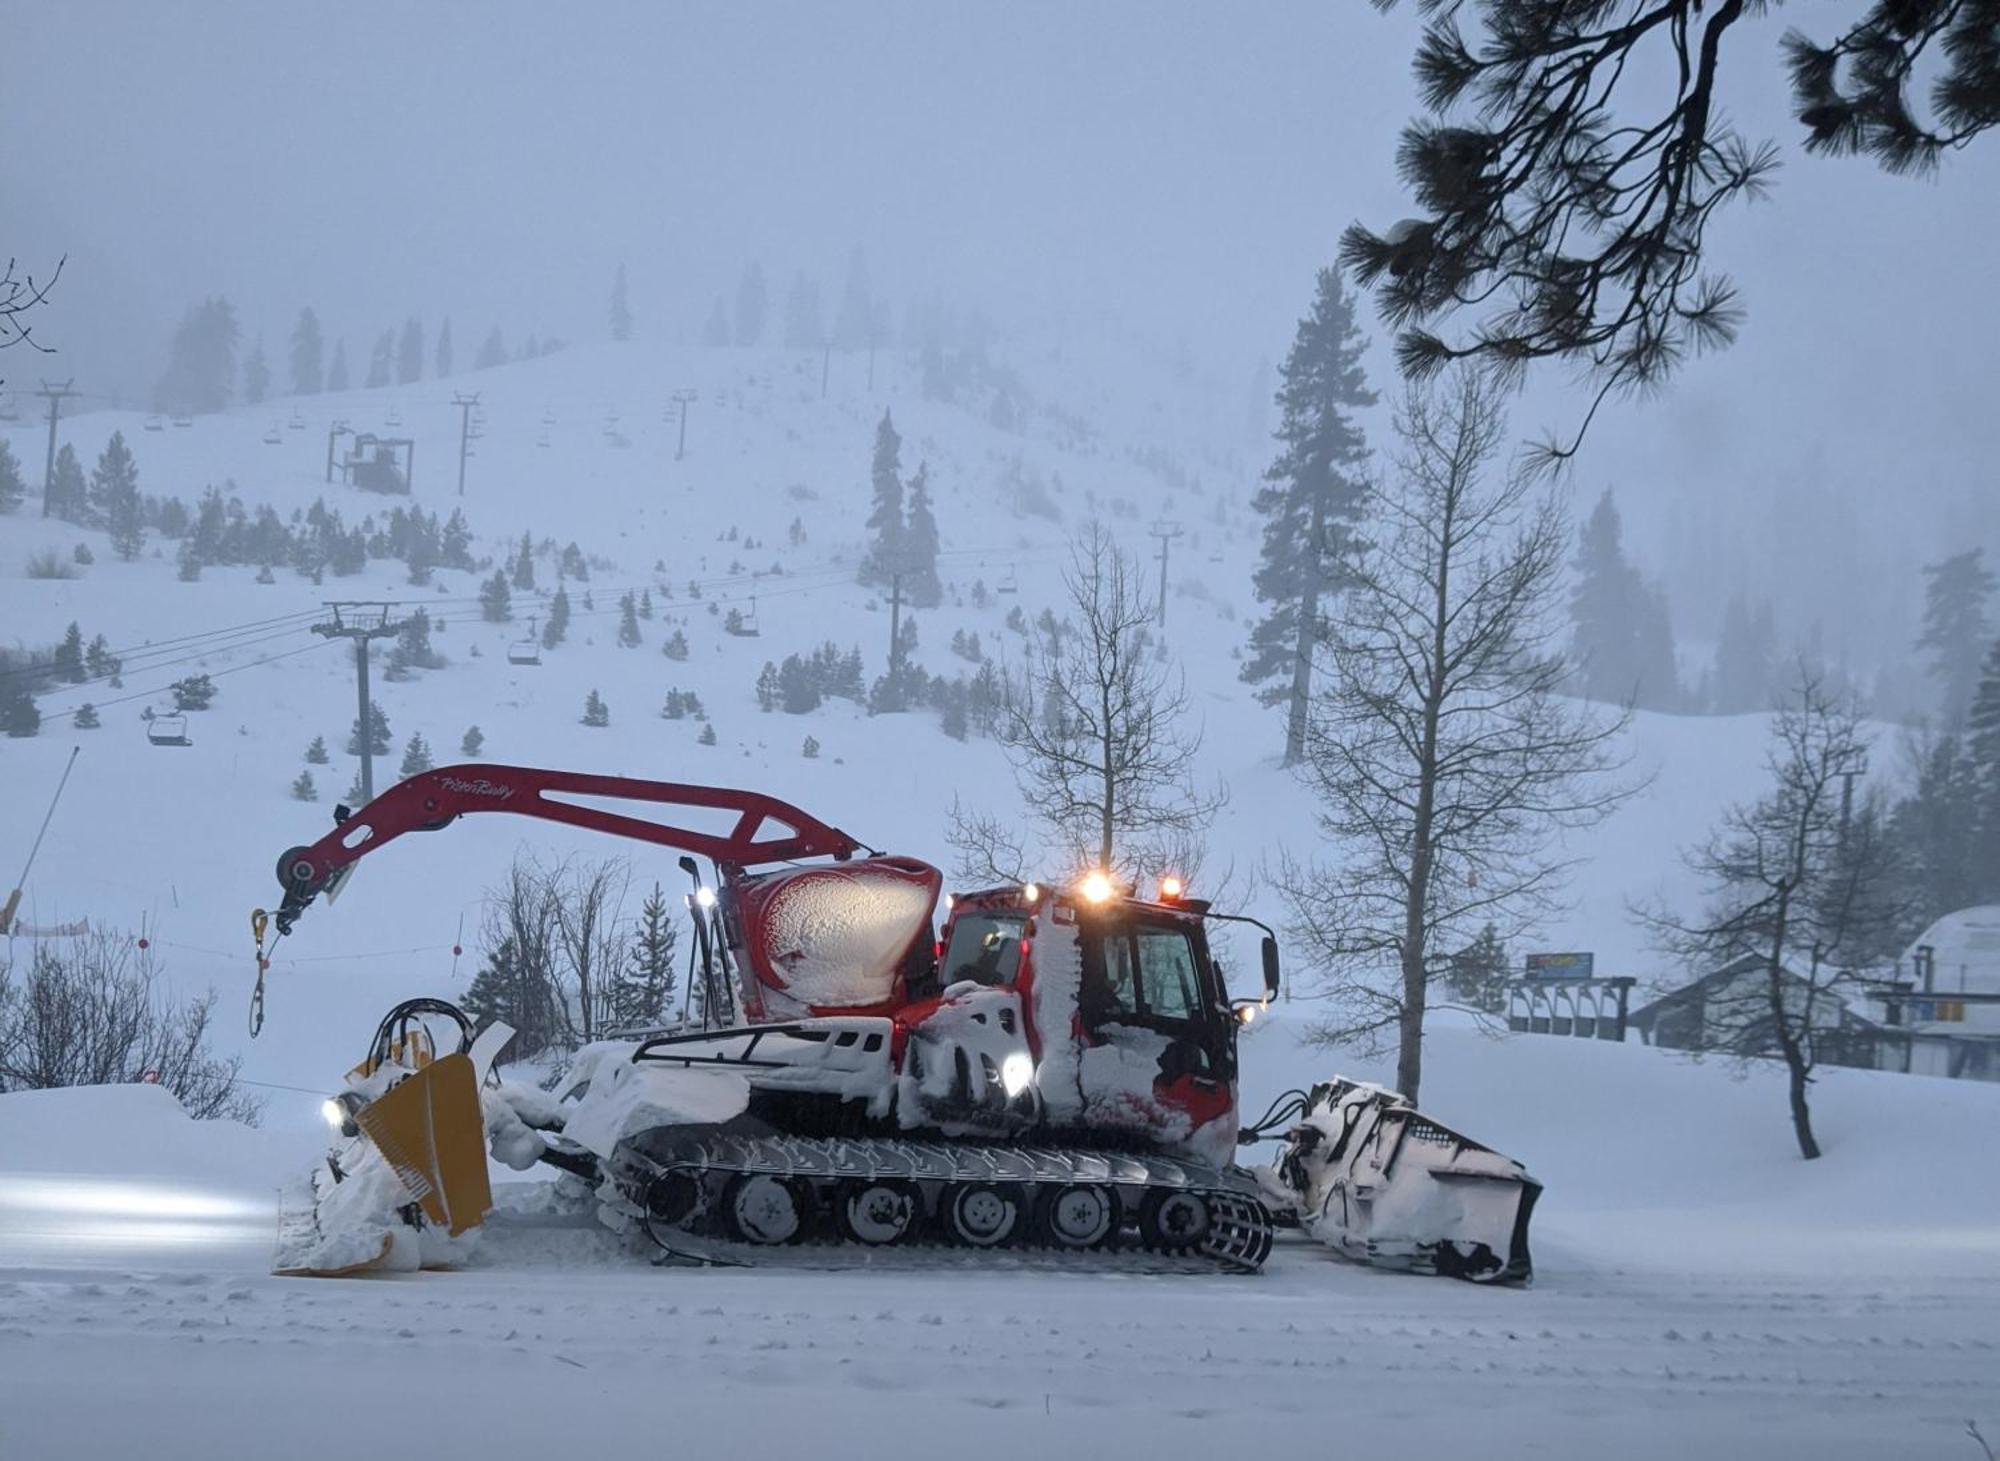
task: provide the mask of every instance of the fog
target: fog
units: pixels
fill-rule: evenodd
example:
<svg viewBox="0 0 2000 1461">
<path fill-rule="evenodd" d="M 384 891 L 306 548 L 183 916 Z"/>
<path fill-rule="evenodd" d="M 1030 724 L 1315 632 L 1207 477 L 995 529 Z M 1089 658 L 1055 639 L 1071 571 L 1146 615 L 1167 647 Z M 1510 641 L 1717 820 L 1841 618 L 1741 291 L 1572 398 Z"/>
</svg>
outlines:
<svg viewBox="0 0 2000 1461">
<path fill-rule="evenodd" d="M 984 312 L 1003 339 L 1116 331 L 1191 355 L 1232 398 L 1246 399 L 1258 364 L 1279 359 L 1346 222 L 1386 223 L 1409 212 L 1393 171 L 1396 129 L 1413 108 L 1407 63 L 1418 16 L 1351 3 L 1208 7 L 1147 5 L 590 6 L 354 4 L 325 8 L 75 3 L 45 8 L 11 37 L 0 182 L 9 251 L 36 270 L 70 259 L 37 333 L 60 354 L 7 364 L 17 386 L 45 367 L 90 393 L 84 404 L 144 400 L 174 321 L 197 298 L 223 293 L 275 359 L 302 304 L 358 359 L 386 323 L 450 317 L 467 354 L 490 328 L 581 342 L 603 337 L 608 281 L 625 262 L 640 336 L 690 341 L 749 260 L 761 261 L 776 300 L 796 271 L 813 274 L 830 305 L 854 248 L 899 314 L 924 298 Z M 1976 147 L 1931 179 L 1889 179 L 1867 160 L 1805 158 L 1785 114 L 1774 16 L 1740 35 L 1727 84 L 1730 113 L 1749 133 L 1779 137 L 1786 159 L 1770 202 L 1732 208 L 1713 231 L 1713 265 L 1741 282 L 1749 320 L 1734 350 L 1690 365 L 1658 400 L 1615 403 L 1599 421 L 1574 477 L 1581 503 L 1615 486 L 1635 559 L 1668 581 L 1684 640 L 1700 642 L 1729 593 L 1771 597 L 1788 638 L 1820 625 L 1827 646 L 1868 670 L 1906 650 L 1920 600 L 1917 565 L 1958 545 L 2000 540 L 1991 464 L 2000 453 L 1988 344 L 2000 323 L 1988 260 L 2000 199 L 2000 154 Z M 1521 432 L 1575 426 L 1584 400 L 1558 368 L 1546 368 L 1515 415 Z M 1377 382 L 1391 379 L 1385 331 L 1377 327 Z"/>
</svg>

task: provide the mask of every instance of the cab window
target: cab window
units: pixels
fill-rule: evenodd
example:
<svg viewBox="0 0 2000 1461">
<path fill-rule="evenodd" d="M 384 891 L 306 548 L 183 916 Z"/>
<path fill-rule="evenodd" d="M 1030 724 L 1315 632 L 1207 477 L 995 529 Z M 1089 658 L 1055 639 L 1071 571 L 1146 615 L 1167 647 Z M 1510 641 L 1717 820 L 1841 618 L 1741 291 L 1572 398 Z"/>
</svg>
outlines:
<svg viewBox="0 0 2000 1461">
<path fill-rule="evenodd" d="M 944 986 L 969 981 L 989 986 L 1012 985 L 1018 973 L 1025 922 L 1025 915 L 968 911 L 955 918 L 941 973 Z"/>
<path fill-rule="evenodd" d="M 1194 949 L 1185 931 L 1174 928 L 1142 925 L 1125 929 L 1107 930 L 1101 941 L 1101 976 L 1092 1002 L 1098 1019 L 1129 1017 L 1144 1023 L 1197 1021 L 1201 1015 L 1201 987 Z"/>
</svg>

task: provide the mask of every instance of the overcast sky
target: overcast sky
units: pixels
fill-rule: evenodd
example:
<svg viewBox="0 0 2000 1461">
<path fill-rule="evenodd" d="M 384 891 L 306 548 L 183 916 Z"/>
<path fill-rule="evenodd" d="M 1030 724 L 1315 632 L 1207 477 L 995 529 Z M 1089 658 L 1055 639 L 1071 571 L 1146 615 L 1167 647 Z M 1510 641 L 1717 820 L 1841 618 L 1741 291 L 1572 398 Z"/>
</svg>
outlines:
<svg viewBox="0 0 2000 1461">
<path fill-rule="evenodd" d="M 304 302 L 355 352 L 404 315 L 451 316 L 463 351 L 499 321 L 510 338 L 601 335 L 611 270 L 626 260 L 641 331 L 691 336 L 748 257 L 762 260 L 778 298 L 795 268 L 817 272 L 832 304 L 850 247 L 864 247 L 875 283 L 900 306 L 929 291 L 987 304 L 1005 328 L 1079 328 L 1102 303 L 1165 344 L 1185 341 L 1245 388 L 1258 358 L 1276 358 L 1349 219 L 1385 224 L 1408 212 L 1393 179 L 1394 132 L 1412 108 L 1407 65 L 1416 7 L 1383 15 L 1361 0 L 1249 5 L 1091 4 L 207 4 L 63 0 L 12 26 L 0 115 L 0 245 L 37 267 L 66 250 L 71 268 L 41 330 L 88 385 L 143 391 L 174 317 L 198 296 L 223 292 L 275 353 Z M 1735 525 L 1769 517 L 1801 491 L 1859 515 L 1848 541 L 1864 562 L 1924 554 L 1999 531 L 1993 237 L 2000 214 L 2000 141 L 1988 140 L 1931 180 L 1886 179 L 1865 161 L 1804 159 L 1786 122 L 1776 47 L 1784 23 L 1824 24 L 1823 7 L 1796 7 L 1744 24 L 1725 74 L 1731 116 L 1787 149 L 1773 202 L 1730 213 L 1714 232 L 1715 261 L 1743 284 L 1750 322 L 1735 352 L 1688 369 L 1665 400 L 1612 413 L 1578 475 L 1584 490 L 1615 484 L 1656 571 L 1691 514 Z M 1563 420 L 1575 405 L 1550 378 L 1521 409 L 1523 429 Z M 1758 532 L 1745 572 L 1762 573 L 1783 544 Z"/>
</svg>

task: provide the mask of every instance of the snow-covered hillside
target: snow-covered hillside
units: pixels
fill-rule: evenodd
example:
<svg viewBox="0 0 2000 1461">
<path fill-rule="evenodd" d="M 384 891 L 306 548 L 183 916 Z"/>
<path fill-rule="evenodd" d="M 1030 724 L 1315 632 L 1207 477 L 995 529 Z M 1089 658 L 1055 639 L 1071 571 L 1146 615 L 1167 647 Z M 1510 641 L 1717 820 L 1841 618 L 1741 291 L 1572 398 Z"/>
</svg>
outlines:
<svg viewBox="0 0 2000 1461">
<path fill-rule="evenodd" d="M 46 645 L 72 621 L 127 654 L 123 688 L 93 682 L 44 696 L 41 736 L 0 742 L 14 806 L 34 807 L 53 785 L 72 744 L 85 748 L 30 883 L 23 916 L 43 925 L 84 916 L 150 934 L 171 978 L 242 1009 L 252 978 L 247 912 L 273 900 L 277 854 L 319 835 L 355 764 L 340 752 L 355 711 L 349 652 L 310 632 L 324 598 L 391 598 L 429 608 L 447 665 L 394 684 L 374 681 L 398 748 L 376 772 L 387 785 L 404 739 L 420 731 L 443 761 L 476 722 L 487 759 L 760 788 L 790 799 L 874 845 L 946 861 L 942 815 L 953 799 L 1005 811 L 1012 779 L 995 745 L 947 738 L 930 712 L 872 718 L 843 700 L 801 717 L 758 711 L 753 684 L 762 664 L 828 642 L 860 650 L 870 679 L 886 665 L 887 604 L 856 582 L 874 425 L 887 407 L 903 435 L 905 471 L 927 462 L 941 526 L 946 603 L 919 615 L 919 661 L 936 674 L 971 669 L 948 648 L 961 629 L 997 656 L 1019 644 L 1005 618 L 1056 604 L 1069 535 L 1095 517 L 1142 555 L 1155 518 L 1184 524 L 1171 564 L 1168 634 L 1205 724 L 1204 770 L 1231 788 L 1201 875 L 1278 916 L 1258 875 L 1280 849 L 1312 850 L 1312 808 L 1275 761 L 1279 726 L 1236 678 L 1258 530 L 1248 506 L 1262 452 L 1196 371 L 1100 342 L 1093 350 L 1021 350 L 1000 428 L 991 389 L 958 405 L 924 401 L 915 364 L 885 351 L 870 390 L 863 356 L 833 356 L 823 400 L 820 359 L 789 352 L 598 346 L 462 377 L 486 416 L 462 500 L 455 492 L 458 414 L 443 383 L 243 408 L 176 427 L 138 413 L 88 412 L 60 428 L 87 467 L 114 430 L 125 432 L 147 494 L 194 500 L 212 483 L 288 514 L 323 498 L 352 523 L 403 501 L 324 483 L 329 424 L 415 436 L 415 504 L 442 514 L 464 509 L 480 556 L 505 560 L 522 533 L 579 548 L 600 564 L 573 592 L 570 639 L 531 668 L 506 662 L 556 582 L 550 557 L 507 625 L 480 620 L 477 573 L 445 570 L 417 589 L 392 560 L 317 587 L 284 568 L 262 585 L 251 568 L 211 568 L 183 583 L 168 542 L 122 564 L 101 535 L 23 511 L 0 519 L 0 619 L 6 640 Z M 471 974 L 481 896 L 520 848 L 608 853 L 611 845 L 534 824 L 483 823 L 403 845 L 363 868 L 338 909 L 316 909 L 277 959 L 266 1035 L 243 1046 L 251 1079 L 296 1085 L 340 1067 L 381 1008 L 409 992 L 460 993 Z M 1595 948 L 1603 968 L 1645 973 L 1653 964 L 1626 904 L 1678 881 L 1673 849 L 1700 834 L 1720 801 L 1755 786 L 1763 721 L 1641 717 L 1630 750 L 1652 789 L 1577 846 L 1576 908 L 1548 928 L 1549 947 Z M 216 707 L 191 717 L 192 748 L 149 747 L 140 717 L 176 677 L 215 675 Z M 96 561 L 69 582 L 26 578 L 29 555 L 85 543 Z M 629 587 L 649 590 L 656 610 L 637 649 L 617 646 L 618 598 Z M 287 795 L 314 735 L 334 748 L 313 805 Z M 659 715 L 669 689 L 698 694 L 719 738 L 699 745 L 700 722 Z M 24 857 L 33 818 L 8 818 L 0 858 Z M 726 635 L 721 611 L 753 604 L 759 638 Z M 683 460 L 667 399 L 694 389 Z M 65 713 L 87 700 L 100 708 L 102 729 L 73 730 Z M 610 706 L 607 728 L 579 724 L 592 689 Z M 39 463 L 39 432 L 10 428 L 17 456 Z M 639 857 L 638 883 L 672 875 L 667 857 Z M 688 638 L 687 661 L 660 653 L 675 628 Z M 275 1092 L 274 1121 L 311 1113 Z"/>
</svg>

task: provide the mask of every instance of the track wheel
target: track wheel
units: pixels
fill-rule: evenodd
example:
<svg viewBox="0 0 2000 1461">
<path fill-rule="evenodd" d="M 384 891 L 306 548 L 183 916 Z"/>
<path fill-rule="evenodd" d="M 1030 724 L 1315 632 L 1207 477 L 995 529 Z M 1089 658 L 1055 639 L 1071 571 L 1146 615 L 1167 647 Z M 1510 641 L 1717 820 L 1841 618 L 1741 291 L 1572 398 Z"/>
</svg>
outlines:
<svg viewBox="0 0 2000 1461">
<path fill-rule="evenodd" d="M 1207 1234 L 1211 1225 L 1211 1215 L 1208 1201 L 1198 1193 L 1182 1190 L 1163 1189 L 1149 1193 L 1142 1206 L 1140 1216 L 1140 1230 L 1145 1242 L 1158 1249 L 1168 1251 L 1184 1250 L 1198 1244 Z"/>
<path fill-rule="evenodd" d="M 839 1214 L 842 1231 L 853 1240 L 871 1246 L 884 1246 L 898 1242 L 908 1235 L 915 1225 L 921 1209 L 919 1194 L 906 1183 L 876 1180 L 852 1182 L 841 1192 Z"/>
<path fill-rule="evenodd" d="M 1045 1200 L 1042 1212 L 1042 1226 L 1049 1240 L 1058 1246 L 1074 1249 L 1093 1248 L 1107 1241 L 1114 1234 L 1117 1218 L 1116 1197 L 1109 1188 L 1095 1184 L 1074 1184 L 1055 1188 Z"/>
<path fill-rule="evenodd" d="M 1022 1204 L 1017 1194 L 1000 1186 L 981 1183 L 961 1186 L 950 1194 L 945 1211 L 946 1228 L 954 1240 L 967 1246 L 982 1248 L 1001 1246 L 1013 1237 L 1020 1224 Z"/>
<path fill-rule="evenodd" d="M 745 1174 L 733 1179 L 724 1206 L 724 1212 L 732 1235 L 746 1242 L 762 1245 L 776 1245 L 791 1242 L 803 1232 L 806 1219 L 805 1193 L 797 1184 L 769 1174 Z"/>
<path fill-rule="evenodd" d="M 701 1179 L 695 1172 L 674 1168 L 654 1178 L 644 1189 L 644 1203 L 648 1219 L 669 1226 L 680 1226 L 698 1213 L 704 1204 Z"/>
</svg>

